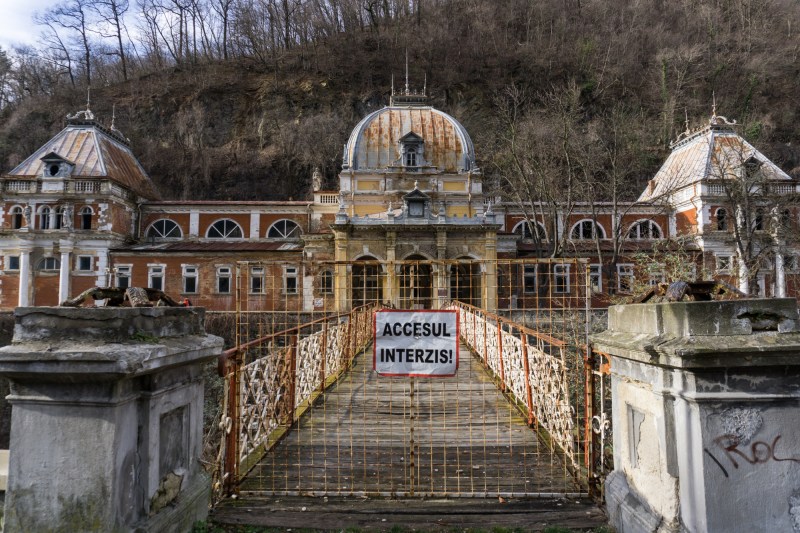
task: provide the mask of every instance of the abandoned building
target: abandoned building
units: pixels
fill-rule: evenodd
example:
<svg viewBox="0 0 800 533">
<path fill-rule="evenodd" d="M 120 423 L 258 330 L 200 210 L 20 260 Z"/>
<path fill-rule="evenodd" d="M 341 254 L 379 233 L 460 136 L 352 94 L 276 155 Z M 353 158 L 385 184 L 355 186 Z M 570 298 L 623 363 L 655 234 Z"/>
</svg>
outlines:
<svg viewBox="0 0 800 533">
<path fill-rule="evenodd" d="M 306 201 L 164 201 L 126 139 L 114 126 L 102 126 L 89 109 L 68 117 L 66 127 L 1 179 L 3 196 L 0 208 L 0 308 L 37 305 L 55 305 L 93 286 L 148 286 L 213 310 L 234 310 L 237 292 L 280 294 L 270 305 L 288 310 L 343 309 L 366 300 L 390 301 L 399 306 L 432 307 L 437 296 L 454 298 L 488 308 L 513 308 L 531 296 L 569 294 L 579 277 L 585 277 L 593 292 L 592 305 L 607 306 L 609 293 L 629 291 L 635 276 L 654 283 L 664 277 L 657 268 L 638 273 L 630 255 L 682 236 L 698 272 L 733 282 L 759 295 L 796 295 L 797 248 L 788 229 L 796 227 L 798 213 L 787 200 L 797 194 L 797 183 L 738 134 L 733 123 L 714 114 L 703 128 L 685 132 L 672 146 L 672 152 L 636 203 L 576 205 L 554 214 L 533 204 L 526 207 L 486 193 L 470 134 L 455 118 L 430 106 L 426 94 L 407 90 L 392 93 L 389 105 L 362 118 L 345 143 L 338 191 L 321 190 L 321 177 L 313 176 L 313 191 Z M 547 267 L 554 282 L 539 288 L 537 264 L 510 270 L 499 261 L 542 255 L 550 241 L 564 237 L 570 244 L 570 257 L 585 257 L 585 272 L 569 261 L 551 260 Z M 751 242 L 759 261 L 755 267 L 741 259 L 742 238 Z M 413 279 L 413 286 L 376 273 L 395 262 L 399 279 Z M 619 256 L 612 266 L 597 259 L 619 241 Z M 732 184 L 749 181 L 747 210 Z M 507 276 L 519 277 L 519 283 L 503 283 Z"/>
</svg>

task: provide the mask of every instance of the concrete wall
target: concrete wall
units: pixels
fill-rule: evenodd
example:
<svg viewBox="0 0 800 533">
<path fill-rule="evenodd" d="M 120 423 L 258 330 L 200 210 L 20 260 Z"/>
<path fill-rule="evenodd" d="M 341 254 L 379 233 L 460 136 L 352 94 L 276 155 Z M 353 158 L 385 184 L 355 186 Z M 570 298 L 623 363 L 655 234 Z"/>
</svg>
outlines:
<svg viewBox="0 0 800 533">
<path fill-rule="evenodd" d="M 606 497 L 611 520 L 620 533 L 654 531 L 726 532 L 737 531 L 800 531 L 800 338 L 796 300 L 791 299 L 614 306 L 609 311 L 609 330 L 592 337 L 596 348 L 611 354 L 614 443 L 614 471 L 606 481 Z"/>
</svg>

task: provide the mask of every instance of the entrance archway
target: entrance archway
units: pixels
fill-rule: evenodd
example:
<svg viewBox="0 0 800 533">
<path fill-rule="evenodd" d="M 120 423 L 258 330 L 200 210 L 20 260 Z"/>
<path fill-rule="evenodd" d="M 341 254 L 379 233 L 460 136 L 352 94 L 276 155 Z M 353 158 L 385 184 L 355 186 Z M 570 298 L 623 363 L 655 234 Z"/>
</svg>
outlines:
<svg viewBox="0 0 800 533">
<path fill-rule="evenodd" d="M 403 309 L 430 309 L 433 295 L 432 270 L 431 265 L 428 259 L 420 255 L 412 255 L 405 260 L 409 261 L 401 265 L 399 274 L 400 296 L 399 306 Z"/>
<path fill-rule="evenodd" d="M 477 306 L 481 306 L 481 271 L 480 264 L 470 258 L 458 258 L 459 262 L 451 266 L 450 275 L 450 295 L 451 299 L 463 302 L 472 305 Z"/>
<path fill-rule="evenodd" d="M 352 266 L 351 291 L 351 296 L 352 306 L 355 307 L 371 303 L 383 301 L 383 289 L 381 277 L 381 267 L 376 258 L 369 256 L 359 258 Z"/>
</svg>

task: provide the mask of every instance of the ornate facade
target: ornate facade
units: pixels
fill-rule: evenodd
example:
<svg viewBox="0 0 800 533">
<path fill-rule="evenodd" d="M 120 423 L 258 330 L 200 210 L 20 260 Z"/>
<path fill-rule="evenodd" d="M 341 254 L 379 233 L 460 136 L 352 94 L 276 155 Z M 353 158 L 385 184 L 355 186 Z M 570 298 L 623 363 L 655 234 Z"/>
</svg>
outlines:
<svg viewBox="0 0 800 533">
<path fill-rule="evenodd" d="M 313 193 L 307 201 L 265 202 L 163 201 L 119 130 L 102 127 L 88 109 L 68 118 L 67 127 L 1 179 L 3 195 L 0 205 L 0 308 L 31 305 L 55 305 L 93 286 L 150 286 L 215 310 L 234 310 L 238 268 L 251 268 L 248 292 L 267 292 L 265 278 L 279 280 L 280 303 L 265 299 L 265 308 L 303 310 L 345 308 L 375 298 L 405 307 L 412 291 L 414 306 L 434 307 L 444 297 L 455 297 L 491 308 L 514 307 L 517 296 L 501 289 L 497 260 L 535 256 L 547 241 L 566 236 L 572 255 L 586 257 L 597 306 L 608 302 L 602 295 L 629 288 L 634 266 L 629 257 L 632 252 L 651 249 L 655 242 L 683 235 L 698 260 L 697 269 L 728 279 L 747 277 L 757 280 L 762 295 L 796 294 L 792 273 L 797 266 L 790 229 L 795 227 L 797 210 L 787 201 L 798 193 L 797 183 L 736 134 L 731 123 L 715 115 L 706 127 L 686 134 L 673 145 L 673 152 L 636 203 L 621 208 L 600 202 L 559 212 L 554 220 L 486 196 L 471 137 L 456 119 L 428 105 L 426 95 L 407 91 L 393 94 L 389 105 L 368 115 L 355 128 L 345 144 L 338 191 L 321 191 L 319 175 L 312 177 Z M 752 218 L 753 242 L 764 260 L 749 277 L 738 260 L 735 222 L 745 216 Z M 726 184 L 756 171 L 771 194 L 769 202 L 751 190 L 750 201 L 759 207 L 749 216 Z M 599 264 L 596 250 L 608 249 L 614 235 L 623 242 L 613 266 Z M 367 284 L 375 268 L 391 273 Z M 403 271 L 405 261 L 419 261 L 413 273 Z M 560 272 L 566 277 L 584 275 L 565 266 Z M 779 232 L 769 220 L 786 222 Z M 335 295 L 320 304 L 319 294 Z M 414 279 L 413 292 L 402 280 Z M 464 266 L 441 266 L 459 260 Z M 459 285 L 461 277 L 477 280 Z"/>
</svg>

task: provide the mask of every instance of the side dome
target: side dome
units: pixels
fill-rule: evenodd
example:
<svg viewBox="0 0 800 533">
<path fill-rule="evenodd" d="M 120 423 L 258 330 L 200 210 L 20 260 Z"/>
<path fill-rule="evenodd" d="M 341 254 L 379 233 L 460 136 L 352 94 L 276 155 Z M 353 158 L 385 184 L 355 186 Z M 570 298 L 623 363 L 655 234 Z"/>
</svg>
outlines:
<svg viewBox="0 0 800 533">
<path fill-rule="evenodd" d="M 424 143 L 424 165 L 419 169 L 455 173 L 462 173 L 476 168 L 474 146 L 465 128 L 453 117 L 429 106 L 409 107 L 389 106 L 369 114 L 354 128 L 345 147 L 343 159 L 343 169 L 362 170 L 387 170 L 393 167 L 402 167 L 402 155 L 403 143 L 412 133 L 415 141 Z"/>
</svg>

